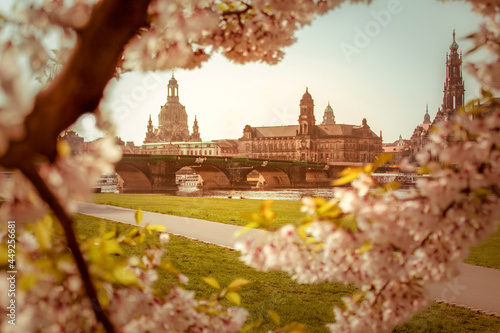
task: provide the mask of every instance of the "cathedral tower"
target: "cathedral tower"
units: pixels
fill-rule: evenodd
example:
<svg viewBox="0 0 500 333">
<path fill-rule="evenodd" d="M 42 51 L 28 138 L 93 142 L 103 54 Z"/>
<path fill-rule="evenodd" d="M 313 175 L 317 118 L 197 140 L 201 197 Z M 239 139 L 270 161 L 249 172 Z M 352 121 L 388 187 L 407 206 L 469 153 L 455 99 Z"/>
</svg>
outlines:
<svg viewBox="0 0 500 333">
<path fill-rule="evenodd" d="M 306 91 L 302 97 L 300 104 L 300 113 L 298 121 L 299 121 L 299 129 L 298 134 L 303 135 L 314 136 L 315 130 L 314 102 L 306 86 Z"/>
<path fill-rule="evenodd" d="M 456 43 L 455 30 L 453 30 L 453 40 L 450 46 L 450 52 L 446 57 L 446 76 L 444 86 L 444 91 L 443 103 L 441 109 L 436 116 L 437 120 L 444 118 L 445 120 L 456 110 L 464 105 L 464 83 L 462 75 L 462 54 L 458 52 L 459 45 Z"/>
</svg>

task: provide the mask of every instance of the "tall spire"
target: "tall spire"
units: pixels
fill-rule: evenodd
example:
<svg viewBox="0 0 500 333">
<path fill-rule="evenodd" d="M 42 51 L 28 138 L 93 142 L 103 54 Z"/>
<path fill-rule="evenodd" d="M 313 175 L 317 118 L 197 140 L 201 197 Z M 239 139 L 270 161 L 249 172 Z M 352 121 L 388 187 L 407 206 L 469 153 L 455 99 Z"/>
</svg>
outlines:
<svg viewBox="0 0 500 333">
<path fill-rule="evenodd" d="M 190 141 L 193 142 L 200 142 L 202 141 L 200 136 L 198 123 L 196 114 L 195 117 L 193 125 L 193 129 L 192 133 L 190 137 Z"/>
<path fill-rule="evenodd" d="M 456 36 L 455 29 L 453 29 L 453 41 L 451 45 L 450 44 L 450 49 L 452 52 L 452 53 L 457 51 L 459 47 L 457 43 L 456 42 Z"/>
<path fill-rule="evenodd" d="M 450 47 L 451 51 L 446 63 L 447 70 L 447 74 L 445 82 L 443 105 L 443 111 L 449 114 L 451 112 L 464 105 L 464 84 L 462 74 L 462 59 L 457 51 L 459 47 L 456 41 L 456 34 L 454 29 L 453 32 L 453 41 Z"/>
<path fill-rule="evenodd" d="M 428 112 L 428 102 L 426 105 L 426 114 L 424 115 L 424 119 L 423 124 L 429 124 L 431 123 L 430 116 Z"/>
</svg>

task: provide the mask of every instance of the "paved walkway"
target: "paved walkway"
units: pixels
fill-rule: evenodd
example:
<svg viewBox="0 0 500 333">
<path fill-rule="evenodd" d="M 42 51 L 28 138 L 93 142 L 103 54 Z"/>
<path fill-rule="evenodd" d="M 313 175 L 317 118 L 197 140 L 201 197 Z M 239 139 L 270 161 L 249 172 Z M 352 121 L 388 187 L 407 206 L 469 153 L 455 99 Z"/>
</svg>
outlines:
<svg viewBox="0 0 500 333">
<path fill-rule="evenodd" d="M 461 274 L 450 282 L 436 284 L 431 287 L 431 295 L 435 300 L 464 307 L 500 317 L 500 270 L 465 264 L 461 264 Z M 234 234 L 239 231 L 242 227 L 191 218 L 168 215 L 143 211 L 143 221 L 165 226 L 170 233 L 233 249 L 235 241 Z M 79 207 L 79 213 L 129 224 L 136 225 L 134 210 L 112 206 L 85 203 L 81 203 Z M 266 232 L 261 230 L 252 230 L 238 240 L 253 235 Z"/>
</svg>

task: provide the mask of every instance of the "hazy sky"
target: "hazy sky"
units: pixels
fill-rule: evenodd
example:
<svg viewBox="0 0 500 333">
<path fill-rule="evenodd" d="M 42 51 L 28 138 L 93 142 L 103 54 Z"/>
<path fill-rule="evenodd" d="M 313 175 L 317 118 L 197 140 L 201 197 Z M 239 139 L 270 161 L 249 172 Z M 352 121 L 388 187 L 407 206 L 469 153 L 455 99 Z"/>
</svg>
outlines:
<svg viewBox="0 0 500 333">
<path fill-rule="evenodd" d="M 273 66 L 258 63 L 238 65 L 229 62 L 220 56 L 215 56 L 200 69 L 190 71 L 176 70 L 174 75 L 178 81 L 180 101 L 186 108 L 190 132 L 195 115 L 198 119 L 202 140 L 227 138 L 232 139 L 241 138 L 244 125 L 260 126 L 296 124 L 299 113 L 299 102 L 307 86 L 314 100 L 317 124 L 321 121 L 324 110 L 330 100 L 337 123 L 360 124 L 364 117 L 375 133 L 383 132 L 384 142 L 392 142 L 400 136 L 409 139 L 415 126 L 422 122 L 427 102 L 432 119 L 442 103 L 445 72 L 445 58 L 452 40 L 452 29 L 456 29 L 459 48 L 466 53 L 471 44 L 462 38 L 476 30 L 482 18 L 471 12 L 469 4 L 454 1 L 444 3 L 434 0 L 376 0 L 369 6 L 348 4 L 319 18 L 296 34 L 297 42 L 285 50 L 286 54 L 282 62 Z M 141 144 L 145 135 L 148 118 L 151 113 L 154 125 L 158 124 L 158 114 L 162 105 L 166 103 L 167 87 L 172 72 L 150 74 L 128 74 L 112 84 L 107 94 L 107 103 L 111 108 L 118 123 L 118 135 L 124 140 Z M 465 72 L 466 101 L 478 95 L 478 84 Z M 87 128 L 85 136 L 92 139 L 91 120 L 85 119 L 78 128 Z M 374 14 L 382 10 L 391 14 L 379 23 Z M 358 31 L 368 31 L 368 40 L 360 40 Z M 387 11 L 393 2 L 400 4 L 393 8 L 393 14 Z"/>
</svg>

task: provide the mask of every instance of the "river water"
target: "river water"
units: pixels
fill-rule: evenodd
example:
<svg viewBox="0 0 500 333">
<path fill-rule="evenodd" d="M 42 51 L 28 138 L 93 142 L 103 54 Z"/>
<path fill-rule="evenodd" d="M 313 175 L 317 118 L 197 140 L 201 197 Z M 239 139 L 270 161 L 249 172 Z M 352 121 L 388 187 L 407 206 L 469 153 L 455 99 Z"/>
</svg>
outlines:
<svg viewBox="0 0 500 333">
<path fill-rule="evenodd" d="M 174 195 L 188 197 L 201 197 L 222 198 L 245 199 L 262 199 L 285 200 L 300 200 L 304 197 L 313 196 L 320 196 L 328 199 L 333 198 L 333 188 L 290 188 L 262 190 L 205 190 L 192 187 L 182 187 L 177 191 L 171 193 Z"/>
<path fill-rule="evenodd" d="M 164 195 L 170 195 L 186 197 L 228 198 L 238 199 L 289 200 L 299 201 L 304 197 L 322 197 L 326 199 L 331 199 L 334 197 L 333 192 L 333 188 L 328 188 L 324 187 L 320 188 L 288 188 L 263 190 L 259 189 L 243 190 L 209 190 L 199 189 L 195 187 L 184 187 L 180 186 L 179 190 L 166 193 Z M 107 188 L 102 188 L 102 193 L 116 193 L 116 187 L 109 187 Z M 399 190 L 395 193 L 401 197 L 405 197 L 407 195 L 407 191 L 403 190 Z"/>
</svg>

